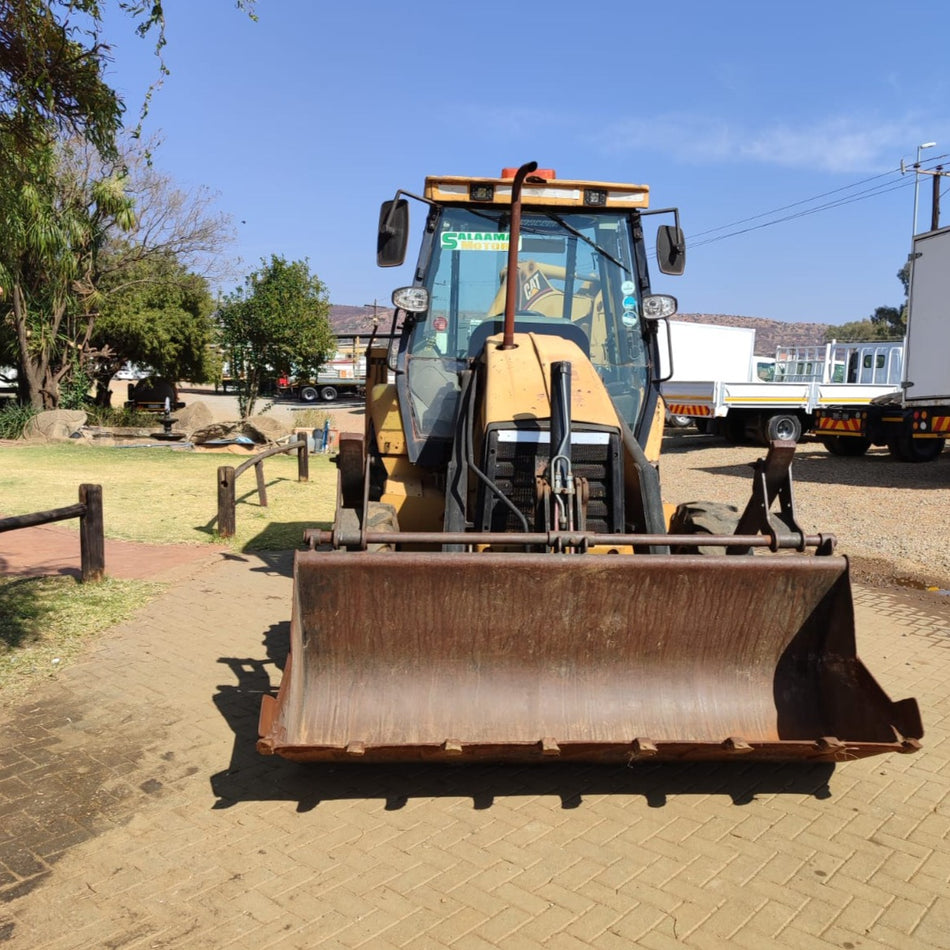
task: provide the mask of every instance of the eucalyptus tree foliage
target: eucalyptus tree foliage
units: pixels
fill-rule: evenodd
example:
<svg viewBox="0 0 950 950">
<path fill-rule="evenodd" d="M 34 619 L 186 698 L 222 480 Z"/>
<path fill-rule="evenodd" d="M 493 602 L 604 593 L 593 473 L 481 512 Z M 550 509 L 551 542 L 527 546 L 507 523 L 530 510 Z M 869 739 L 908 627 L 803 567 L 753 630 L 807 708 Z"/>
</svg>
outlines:
<svg viewBox="0 0 950 950">
<path fill-rule="evenodd" d="M 44 144 L 51 131 L 72 134 L 82 133 L 99 148 L 107 152 L 114 147 L 115 135 L 121 123 L 124 106 L 118 95 L 103 79 L 103 70 L 110 50 L 100 36 L 100 8 L 94 0 L 59 2 L 55 0 L 0 0 L 0 130 L 4 138 L 4 150 L 0 158 L 5 163 L 12 151 L 23 152 Z"/>
<path fill-rule="evenodd" d="M 0 0 L 0 130 L 5 136 L 4 150 L 0 150 L 0 167 L 6 159 L 10 144 L 19 151 L 44 143 L 52 132 L 60 136 L 81 135 L 109 158 L 116 153 L 116 136 L 121 128 L 126 107 L 120 96 L 104 79 L 104 68 L 111 58 L 112 48 L 103 34 L 103 11 L 111 7 L 129 16 L 139 37 L 152 38 L 157 59 L 157 75 L 140 106 L 139 125 L 146 115 L 151 97 L 168 71 L 162 58 L 166 42 L 163 0 L 51 0 Z M 255 19 L 253 0 L 235 0 L 235 5 Z"/>
<path fill-rule="evenodd" d="M 293 374 L 314 374 L 334 351 L 336 341 L 329 322 L 329 299 L 326 287 L 310 270 L 307 260 L 289 262 L 281 256 L 272 255 L 269 261 L 262 259 L 260 268 L 246 277 L 243 286 L 225 298 L 217 313 L 219 341 L 233 377 L 240 380 L 238 400 L 241 419 L 247 419 L 252 413 L 264 380 L 271 377 Z"/>
</svg>

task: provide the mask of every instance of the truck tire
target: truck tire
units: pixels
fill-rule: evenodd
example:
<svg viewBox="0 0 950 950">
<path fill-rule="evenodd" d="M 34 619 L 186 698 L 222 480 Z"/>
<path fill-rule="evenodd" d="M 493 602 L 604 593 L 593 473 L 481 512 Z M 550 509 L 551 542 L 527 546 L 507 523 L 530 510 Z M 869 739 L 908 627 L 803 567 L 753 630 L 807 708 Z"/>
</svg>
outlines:
<svg viewBox="0 0 950 950">
<path fill-rule="evenodd" d="M 737 507 L 723 503 L 703 501 L 680 503 L 670 520 L 669 534 L 686 534 L 729 535 L 734 534 L 739 522 L 740 513 Z M 671 547 L 672 554 L 723 554 L 725 549 L 715 546 L 700 546 L 696 548 L 680 546 Z"/>
<path fill-rule="evenodd" d="M 311 386 L 303 386 L 299 392 L 299 397 L 301 401 L 309 403 L 317 401 L 318 395 L 317 390 Z"/>
<path fill-rule="evenodd" d="M 871 439 L 854 437 L 834 436 L 827 436 L 820 440 L 827 450 L 833 455 L 847 457 L 856 457 L 864 455 L 872 445 Z"/>
<path fill-rule="evenodd" d="M 689 426 L 693 421 L 691 417 L 684 415 L 680 415 L 668 414 L 666 418 L 666 424 L 673 428 L 684 428 Z"/>
<path fill-rule="evenodd" d="M 909 432 L 902 431 L 899 435 L 888 441 L 888 448 L 891 455 L 902 462 L 917 463 L 932 462 L 942 453 L 946 441 L 942 438 L 934 439 L 914 439 Z"/>
<path fill-rule="evenodd" d="M 328 402 L 334 401 L 338 395 L 338 390 L 334 387 L 329 385 L 320 387 L 320 397 L 323 401 Z"/>
<path fill-rule="evenodd" d="M 768 418 L 764 427 L 764 434 L 768 443 L 775 440 L 799 442 L 802 432 L 802 424 L 798 415 L 783 413 L 774 415 Z"/>
</svg>

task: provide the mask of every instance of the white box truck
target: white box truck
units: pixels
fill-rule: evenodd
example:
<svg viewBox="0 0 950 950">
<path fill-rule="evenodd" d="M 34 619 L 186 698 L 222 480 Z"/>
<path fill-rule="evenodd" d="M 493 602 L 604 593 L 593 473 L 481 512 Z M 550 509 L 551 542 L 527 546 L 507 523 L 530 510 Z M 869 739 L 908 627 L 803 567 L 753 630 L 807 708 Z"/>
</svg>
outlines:
<svg viewBox="0 0 950 950">
<path fill-rule="evenodd" d="M 683 377 L 677 367 L 677 330 L 671 320 L 670 349 L 673 355 L 672 375 L 660 387 L 671 418 L 687 417 L 700 431 L 719 434 L 735 442 L 750 440 L 767 444 L 773 440 L 796 440 L 815 426 L 820 406 L 866 406 L 873 398 L 897 392 L 901 377 L 902 344 L 898 342 L 866 343 L 830 343 L 819 346 L 779 346 L 774 359 L 754 357 L 743 346 L 735 345 L 736 352 L 719 364 L 714 348 L 709 348 L 705 376 Z M 718 331 L 736 328 L 716 327 Z"/>
<path fill-rule="evenodd" d="M 913 244 L 913 263 L 909 288 L 908 317 L 902 378 L 897 391 L 858 405 L 831 404 L 823 406 L 816 414 L 815 430 L 830 452 L 842 455 L 862 455 L 872 445 L 886 445 L 893 456 L 902 461 L 915 462 L 932 461 L 939 456 L 950 433 L 950 289 L 950 226 L 917 235 Z"/>
</svg>

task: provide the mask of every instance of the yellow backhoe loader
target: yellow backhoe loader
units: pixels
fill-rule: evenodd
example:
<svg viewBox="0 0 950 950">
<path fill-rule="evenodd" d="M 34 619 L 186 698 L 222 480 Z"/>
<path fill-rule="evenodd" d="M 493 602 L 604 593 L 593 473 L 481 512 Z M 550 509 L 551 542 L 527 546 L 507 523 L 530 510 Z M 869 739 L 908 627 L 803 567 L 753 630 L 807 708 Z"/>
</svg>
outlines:
<svg viewBox="0 0 950 950">
<path fill-rule="evenodd" d="M 647 186 L 561 179 L 531 163 L 493 178 L 429 177 L 422 196 L 400 191 L 381 207 L 377 263 L 398 266 L 406 257 L 409 197 L 425 203 L 428 213 L 414 285 L 392 295 L 401 332 L 398 353 L 370 348 L 365 431 L 340 436 L 338 506 L 332 531 L 309 530 L 310 550 L 297 552 L 290 655 L 277 696 L 263 700 L 258 749 L 298 760 L 583 760 L 628 763 L 643 759 L 797 759 L 833 761 L 918 748 L 923 729 L 915 700 L 891 701 L 857 657 L 847 559 L 835 555 L 832 536 L 803 534 L 795 519 L 790 468 L 795 443 L 775 442 L 754 470 L 750 502 L 734 515 L 704 504 L 663 505 L 657 472 L 665 409 L 659 396 L 659 352 L 675 299 L 651 293 L 643 228 L 652 213 L 674 218 L 657 229 L 656 260 L 663 274 L 682 274 L 686 251 L 676 209 L 649 210 Z"/>
</svg>

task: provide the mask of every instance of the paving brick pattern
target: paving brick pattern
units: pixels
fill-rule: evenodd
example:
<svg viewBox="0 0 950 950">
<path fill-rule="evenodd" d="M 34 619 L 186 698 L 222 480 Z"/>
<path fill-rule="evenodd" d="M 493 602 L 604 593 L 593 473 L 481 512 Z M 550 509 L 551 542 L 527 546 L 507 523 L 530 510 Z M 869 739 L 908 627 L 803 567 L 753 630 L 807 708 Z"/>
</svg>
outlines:
<svg viewBox="0 0 950 950">
<path fill-rule="evenodd" d="M 950 602 L 862 588 L 855 590 L 860 653 L 892 698 L 918 697 L 927 729 L 923 751 L 828 766 L 732 764 L 500 767 L 301 766 L 254 752 L 259 695 L 277 681 L 287 646 L 290 588 L 288 560 L 247 557 L 195 565 L 185 578 L 18 708 L 0 711 L 0 941 L 12 949 L 137 948 L 489 948 L 770 947 L 950 947 L 950 695 Z"/>
</svg>

